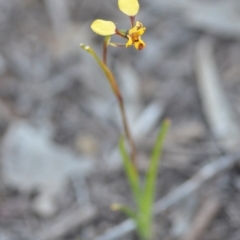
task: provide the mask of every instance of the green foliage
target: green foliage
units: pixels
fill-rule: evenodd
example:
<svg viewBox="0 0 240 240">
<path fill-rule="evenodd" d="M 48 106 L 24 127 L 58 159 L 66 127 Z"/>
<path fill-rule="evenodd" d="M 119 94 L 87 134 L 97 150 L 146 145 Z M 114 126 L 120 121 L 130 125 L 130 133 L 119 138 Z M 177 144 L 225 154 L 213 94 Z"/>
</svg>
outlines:
<svg viewBox="0 0 240 240">
<path fill-rule="evenodd" d="M 136 205 L 136 210 L 134 211 L 125 206 L 117 205 L 119 207 L 114 210 L 119 210 L 123 212 L 134 220 L 136 224 L 138 236 L 143 240 L 150 240 L 152 236 L 152 229 L 153 213 L 152 213 L 155 195 L 157 178 L 158 171 L 158 167 L 161 157 L 163 144 L 171 122 L 167 119 L 163 121 L 163 122 L 155 143 L 152 152 L 150 159 L 149 165 L 147 171 L 143 184 L 141 184 L 138 174 L 126 150 L 123 137 L 119 140 L 119 147 L 123 161 L 124 169 L 132 192 Z"/>
<path fill-rule="evenodd" d="M 119 147 L 123 161 L 124 170 L 125 170 L 127 178 L 131 188 L 133 196 L 135 200 L 140 198 L 141 192 L 140 184 L 139 179 L 138 173 L 125 148 L 124 142 L 124 138 L 122 136 L 119 142 Z M 138 202 L 136 201 L 135 201 L 136 203 Z"/>
</svg>

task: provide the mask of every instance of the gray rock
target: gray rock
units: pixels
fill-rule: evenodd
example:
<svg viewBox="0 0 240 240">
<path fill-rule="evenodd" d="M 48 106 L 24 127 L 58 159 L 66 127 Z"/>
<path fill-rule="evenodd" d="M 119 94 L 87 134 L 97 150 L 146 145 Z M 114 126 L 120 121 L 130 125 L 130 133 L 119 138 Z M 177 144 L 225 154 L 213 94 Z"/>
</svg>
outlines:
<svg viewBox="0 0 240 240">
<path fill-rule="evenodd" d="M 40 215 L 45 217 L 52 216 L 58 210 L 57 201 L 59 194 L 63 192 L 70 175 L 77 174 L 83 177 L 90 172 L 92 165 L 91 161 L 76 156 L 69 150 L 63 147 L 58 146 L 52 142 L 48 134 L 44 131 L 34 128 L 26 122 L 16 122 L 11 125 L 3 140 L 2 161 L 2 173 L 4 185 L 21 191 L 29 193 L 35 190 L 39 191 L 40 193 L 33 205 L 34 211 Z"/>
</svg>

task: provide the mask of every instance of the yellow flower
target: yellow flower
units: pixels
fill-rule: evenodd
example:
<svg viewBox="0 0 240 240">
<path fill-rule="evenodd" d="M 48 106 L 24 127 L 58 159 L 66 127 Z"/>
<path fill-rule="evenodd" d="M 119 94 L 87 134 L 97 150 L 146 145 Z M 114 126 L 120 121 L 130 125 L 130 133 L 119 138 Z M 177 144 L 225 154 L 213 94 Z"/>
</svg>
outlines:
<svg viewBox="0 0 240 240">
<path fill-rule="evenodd" d="M 147 28 L 143 27 L 142 23 L 141 23 L 137 21 L 135 27 L 131 28 L 127 33 L 128 40 L 126 44 L 126 47 L 133 45 L 134 45 L 137 50 L 142 50 L 145 46 L 145 44 L 141 38 L 141 35 L 143 35 L 145 31 L 145 29 Z"/>
<path fill-rule="evenodd" d="M 118 0 L 118 6 L 121 11 L 125 14 L 129 16 L 132 26 L 129 30 L 123 31 L 118 30 L 116 26 L 112 21 L 108 21 L 100 19 L 95 20 L 91 25 L 91 29 L 96 33 L 103 36 L 109 36 L 115 34 L 127 39 L 128 39 L 127 44 L 126 42 L 125 46 L 128 47 L 133 45 L 137 50 L 142 50 L 145 46 L 145 44 L 141 37 L 144 33 L 146 29 L 143 25 L 143 24 L 138 21 L 137 21 L 135 25 L 135 17 L 139 10 L 139 5 L 138 0 Z M 113 46 L 120 46 L 121 44 L 108 43 Z"/>
</svg>

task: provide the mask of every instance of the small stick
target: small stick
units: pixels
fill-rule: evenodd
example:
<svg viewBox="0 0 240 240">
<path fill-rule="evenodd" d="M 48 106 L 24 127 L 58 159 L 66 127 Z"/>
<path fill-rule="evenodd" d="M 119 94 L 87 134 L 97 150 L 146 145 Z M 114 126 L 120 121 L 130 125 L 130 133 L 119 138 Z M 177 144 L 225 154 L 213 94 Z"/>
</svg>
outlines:
<svg viewBox="0 0 240 240">
<path fill-rule="evenodd" d="M 220 201 L 215 197 L 210 197 L 210 198 L 206 200 L 202 207 L 200 209 L 191 227 L 190 226 L 190 230 L 183 239 L 184 240 L 200 240 L 204 232 L 210 224 L 218 212 L 220 208 Z"/>
<path fill-rule="evenodd" d="M 41 230 L 39 230 L 39 232 L 35 234 L 35 239 L 38 240 L 50 240 L 59 239 L 73 230 L 89 221 L 95 217 L 97 213 L 97 210 L 92 206 L 76 206 L 66 213 L 64 213 L 57 219 L 54 222 L 47 225 Z"/>
<path fill-rule="evenodd" d="M 203 37 L 199 42 L 197 47 L 196 56 L 196 67 L 197 79 L 198 87 L 202 103 L 203 109 L 206 119 L 215 138 L 219 140 L 222 148 L 227 151 L 238 148 L 240 140 L 239 141 L 240 130 L 238 120 L 236 114 L 229 101 L 222 85 L 216 63 L 214 57 L 213 50 L 214 52 L 214 40 L 209 37 Z"/>
</svg>

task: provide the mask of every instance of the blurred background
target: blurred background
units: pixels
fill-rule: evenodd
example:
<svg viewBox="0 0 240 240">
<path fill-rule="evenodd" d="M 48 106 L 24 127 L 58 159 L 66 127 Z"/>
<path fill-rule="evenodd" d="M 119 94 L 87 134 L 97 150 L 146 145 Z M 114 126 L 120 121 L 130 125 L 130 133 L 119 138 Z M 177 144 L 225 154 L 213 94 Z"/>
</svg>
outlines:
<svg viewBox="0 0 240 240">
<path fill-rule="evenodd" d="M 0 194 L 0 240 L 89 240 L 138 239 L 133 232 L 118 227 L 126 219 L 122 214 L 111 211 L 109 207 L 112 203 L 133 204 L 117 150 L 118 139 L 122 129 L 116 100 L 111 91 L 104 76 L 92 57 L 78 47 L 80 43 L 88 44 L 101 55 L 103 38 L 90 31 L 90 23 L 97 18 L 115 21 L 119 29 L 130 29 L 129 18 L 119 11 L 116 0 L 0 0 L 0 147 L 1 151 Z M 239 165 L 240 107 L 240 2 L 236 0 L 159 0 L 155 1 L 139 0 L 141 7 L 136 19 L 143 23 L 147 30 L 142 38 L 146 44 L 146 49 L 137 52 L 134 48 L 108 48 L 108 62 L 115 75 L 124 96 L 129 121 L 138 150 L 138 163 L 141 174 L 145 173 L 151 148 L 163 118 L 168 117 L 172 120 L 172 126 L 165 145 L 157 187 L 155 217 L 155 240 L 240 240 L 240 169 Z M 106 231 L 114 231 L 115 236 L 105 235 Z M 117 43 L 123 41 L 116 38 Z"/>
</svg>

